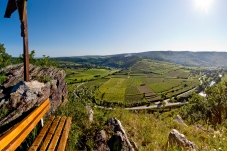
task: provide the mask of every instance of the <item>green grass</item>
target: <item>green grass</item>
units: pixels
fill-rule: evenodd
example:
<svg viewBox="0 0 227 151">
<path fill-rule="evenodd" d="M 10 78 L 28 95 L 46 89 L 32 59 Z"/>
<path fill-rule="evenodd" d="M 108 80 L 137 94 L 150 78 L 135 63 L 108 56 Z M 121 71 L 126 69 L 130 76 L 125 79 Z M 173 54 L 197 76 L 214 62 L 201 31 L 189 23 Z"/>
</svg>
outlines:
<svg viewBox="0 0 227 151">
<path fill-rule="evenodd" d="M 105 69 L 88 69 L 90 70 L 80 69 L 75 70 L 73 69 L 67 69 L 67 75 L 66 82 L 71 83 L 69 87 L 71 89 L 76 86 L 78 82 L 84 81 L 86 82 L 82 85 L 88 87 L 88 88 L 97 85 L 101 86 L 99 88 L 100 92 L 97 92 L 96 96 L 98 100 L 104 100 L 107 102 L 120 102 L 124 103 L 128 102 L 129 95 L 135 95 L 135 99 L 137 102 L 139 97 L 136 95 L 142 95 L 143 92 L 140 92 L 137 87 L 145 85 L 150 88 L 149 93 L 153 95 L 147 95 L 144 100 L 142 96 L 140 100 L 141 102 L 148 101 L 159 100 L 162 94 L 169 96 L 177 95 L 193 88 L 199 84 L 198 79 L 193 79 L 193 77 L 188 78 L 190 73 L 190 69 L 183 66 L 177 64 L 160 61 L 156 61 L 147 59 L 143 59 L 143 60 L 136 63 L 129 68 L 122 70 L 114 70 L 110 71 Z M 106 80 L 98 80 L 105 75 Z M 130 96 L 131 101 L 132 97 Z M 98 77 L 94 77 L 98 75 Z"/>
<path fill-rule="evenodd" d="M 104 77 L 112 74 L 113 73 L 119 71 L 117 70 L 98 69 L 65 69 L 67 76 L 66 75 L 66 80 L 68 83 L 71 82 L 79 82 L 93 80 L 95 79 Z M 98 77 L 95 77 L 96 76 Z"/>
<path fill-rule="evenodd" d="M 180 87 L 178 88 L 183 88 L 189 86 L 193 87 L 198 85 L 199 84 L 199 80 L 197 79 L 184 79 L 186 80 L 178 79 L 165 79 L 164 82 L 159 82 L 151 84 L 148 84 L 148 88 L 149 86 L 155 93 L 159 93 L 164 92 L 169 90 L 170 91 L 174 89 Z"/>
<path fill-rule="evenodd" d="M 110 88 L 106 91 L 103 99 L 109 102 L 124 102 L 125 88 L 121 88 L 114 87 Z"/>
<path fill-rule="evenodd" d="M 131 67 L 131 74 L 142 74 L 140 73 L 147 74 L 152 74 L 159 75 L 159 76 L 168 74 L 169 72 L 174 70 L 178 70 L 182 68 L 183 68 L 183 66 L 172 63 L 166 62 L 155 61 L 147 59 L 143 59 L 143 60 L 138 62 Z M 185 70 L 188 71 L 190 70 Z"/>
<path fill-rule="evenodd" d="M 85 109 L 85 106 L 81 104 L 79 100 L 74 99 L 70 99 L 68 103 L 57 110 L 56 115 L 61 115 L 72 116 L 73 119 L 67 144 L 66 150 L 93 150 L 95 145 L 94 144 L 94 136 L 96 132 L 102 130 L 106 130 L 108 139 L 112 134 L 105 125 L 108 118 L 114 117 L 121 121 L 122 125 L 127 133 L 128 138 L 132 139 L 137 145 L 140 151 L 161 151 L 166 150 L 166 145 L 170 131 L 173 129 L 177 129 L 180 133 L 184 134 L 187 139 L 195 143 L 198 150 L 208 151 L 216 149 L 217 150 L 227 150 L 226 141 L 227 137 L 225 128 L 222 136 L 215 136 L 214 138 L 214 133 L 208 133 L 201 130 L 195 128 L 195 125 L 190 125 L 186 126 L 179 124 L 173 120 L 178 113 L 177 109 L 172 111 L 163 113 L 156 112 L 155 111 L 153 115 L 146 111 L 132 112 L 122 109 L 108 110 L 96 108 L 93 108 L 94 112 L 94 122 L 89 124 L 87 113 Z M 184 151 L 184 149 L 174 146 L 167 149 L 171 151 L 180 150 Z M 204 127 L 207 128 L 206 124 Z"/>
<path fill-rule="evenodd" d="M 126 95 L 131 95 L 140 94 L 140 92 L 137 87 L 133 86 L 131 87 L 127 87 L 126 90 Z"/>
<path fill-rule="evenodd" d="M 85 83 L 78 88 L 80 88 L 84 86 L 85 87 L 89 88 L 93 86 L 96 86 L 101 85 L 110 79 L 106 78 L 101 78 L 103 79 L 99 79 L 92 81 L 88 81 L 90 82 Z"/>
<path fill-rule="evenodd" d="M 122 83 L 124 87 L 137 86 L 141 85 L 142 83 L 142 78 L 134 78 L 130 77 L 130 78 L 124 80 L 124 82 Z"/>
<path fill-rule="evenodd" d="M 177 70 L 171 71 L 167 74 L 167 77 L 180 78 L 184 78 L 184 79 L 188 78 L 188 77 L 190 73 L 190 72 L 186 70 L 187 71 L 183 70 L 179 69 L 181 70 Z"/>
</svg>

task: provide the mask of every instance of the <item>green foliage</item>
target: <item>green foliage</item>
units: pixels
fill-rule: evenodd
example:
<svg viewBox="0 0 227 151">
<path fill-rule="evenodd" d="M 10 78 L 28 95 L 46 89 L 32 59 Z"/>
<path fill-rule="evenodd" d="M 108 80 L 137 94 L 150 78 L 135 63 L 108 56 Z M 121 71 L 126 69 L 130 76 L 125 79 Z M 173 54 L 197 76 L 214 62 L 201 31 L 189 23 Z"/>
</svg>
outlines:
<svg viewBox="0 0 227 151">
<path fill-rule="evenodd" d="M 36 76 L 35 79 L 40 82 L 45 83 L 52 81 L 51 80 L 51 78 L 47 76 Z"/>
<path fill-rule="evenodd" d="M 0 75 L 0 84 L 4 83 L 7 79 L 5 71 L 2 71 Z"/>
<path fill-rule="evenodd" d="M 180 113 L 183 119 L 187 119 L 187 121 L 191 124 L 193 124 L 200 121 L 201 123 L 202 121 L 205 125 L 207 121 L 210 113 L 209 111 L 209 107 L 206 99 L 203 97 L 199 95 L 195 94 L 193 94 L 191 99 L 189 99 L 189 103 L 181 108 Z"/>
<path fill-rule="evenodd" d="M 9 110 L 7 109 L 5 105 L 4 105 L 0 107 L 0 119 L 4 117 L 8 114 Z"/>
<path fill-rule="evenodd" d="M 88 116 L 86 108 L 86 105 L 91 104 L 94 98 L 94 92 L 93 90 L 91 94 L 86 87 L 85 89 L 85 87 L 78 90 L 76 89 L 68 94 L 68 100 L 67 104 L 61 106 L 55 113 L 57 115 L 71 116 L 72 118 L 72 123 L 69 136 L 66 150 L 90 150 L 95 147 L 94 146 L 93 140 L 93 136 L 97 128 L 98 129 L 99 129 L 99 125 L 98 120 L 93 126 L 88 120 Z M 94 90 L 96 89 L 94 86 Z"/>
<path fill-rule="evenodd" d="M 4 46 L 5 45 L 0 43 L 0 68 L 2 68 L 11 64 L 11 57 L 12 59 L 11 55 L 7 54 L 4 47 Z"/>
<path fill-rule="evenodd" d="M 55 60 L 52 60 L 48 57 L 50 56 L 46 56 L 44 54 L 42 59 L 38 59 L 38 63 L 35 64 L 37 65 L 41 65 L 39 66 L 45 67 L 56 66 L 56 64 Z"/>
<path fill-rule="evenodd" d="M 43 58 L 39 59 L 36 59 L 35 56 L 35 50 L 32 50 L 29 55 L 29 63 L 35 65 L 43 67 L 49 67 L 51 66 L 56 67 L 56 61 L 52 59 L 48 58 L 50 57 L 48 56 L 43 55 Z M 18 59 L 17 59 L 16 63 L 22 63 L 24 59 L 23 60 L 24 56 L 21 54 L 20 54 Z"/>
<path fill-rule="evenodd" d="M 215 127 L 217 127 L 217 125 L 222 124 L 227 118 L 227 82 L 223 82 L 225 83 L 220 83 L 215 85 L 211 87 L 208 86 L 205 91 L 207 96 L 206 98 L 202 97 L 198 95 L 194 94 L 190 100 L 189 98 L 189 103 L 182 108 L 181 107 L 181 112 L 180 112 L 183 118 L 188 119 L 189 123 L 194 123 L 199 121 L 203 123 L 207 123 L 208 122 L 214 126 Z"/>
<path fill-rule="evenodd" d="M 123 55 L 119 55 L 121 56 L 112 56 L 100 57 L 96 56 L 86 57 L 65 57 L 57 58 L 58 61 L 67 61 L 79 63 L 82 63 L 85 68 L 85 65 L 90 68 L 94 67 L 92 66 L 94 65 L 102 67 L 104 66 L 106 67 L 123 68 L 127 68 L 134 64 L 136 62 L 140 60 L 141 60 L 141 58 L 136 56 L 130 56 L 126 57 Z"/>
</svg>

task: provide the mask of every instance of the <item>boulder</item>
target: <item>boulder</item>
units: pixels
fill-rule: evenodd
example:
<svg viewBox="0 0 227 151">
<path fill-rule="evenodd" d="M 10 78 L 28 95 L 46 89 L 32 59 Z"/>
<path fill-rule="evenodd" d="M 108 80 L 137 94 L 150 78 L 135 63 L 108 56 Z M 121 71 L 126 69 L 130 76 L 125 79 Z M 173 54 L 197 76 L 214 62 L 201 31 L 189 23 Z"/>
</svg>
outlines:
<svg viewBox="0 0 227 151">
<path fill-rule="evenodd" d="M 170 147 L 175 146 L 180 148 L 184 148 L 188 149 L 192 151 L 196 150 L 196 145 L 192 142 L 186 139 L 184 135 L 180 133 L 175 129 L 173 129 L 170 133 L 168 137 L 168 143 L 167 141 L 168 147 Z"/>
</svg>

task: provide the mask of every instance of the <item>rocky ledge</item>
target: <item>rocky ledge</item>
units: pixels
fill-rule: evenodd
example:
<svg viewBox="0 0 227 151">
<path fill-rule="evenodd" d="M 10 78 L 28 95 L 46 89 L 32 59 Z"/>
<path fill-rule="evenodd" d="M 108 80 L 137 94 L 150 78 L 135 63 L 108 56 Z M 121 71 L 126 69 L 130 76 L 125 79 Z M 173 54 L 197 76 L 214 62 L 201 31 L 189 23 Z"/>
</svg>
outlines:
<svg viewBox="0 0 227 151">
<path fill-rule="evenodd" d="M 40 104 L 48 98 L 50 99 L 51 107 L 50 111 L 48 113 L 50 114 L 54 112 L 60 104 L 67 101 L 67 96 L 68 92 L 67 88 L 67 84 L 64 80 L 66 74 L 63 70 L 59 70 L 53 67 L 43 68 L 35 66 L 31 64 L 29 65 L 30 71 L 29 69 L 30 75 L 30 82 L 23 82 L 24 69 L 23 64 L 18 64 L 16 65 L 8 66 L 0 70 L 0 75 L 6 75 L 6 81 L 0 85 L 0 123 L 1 131 L 4 131 L 4 127 L 10 127 L 7 125 L 12 125 L 19 119 L 24 115 L 28 114 L 31 110 Z"/>
</svg>

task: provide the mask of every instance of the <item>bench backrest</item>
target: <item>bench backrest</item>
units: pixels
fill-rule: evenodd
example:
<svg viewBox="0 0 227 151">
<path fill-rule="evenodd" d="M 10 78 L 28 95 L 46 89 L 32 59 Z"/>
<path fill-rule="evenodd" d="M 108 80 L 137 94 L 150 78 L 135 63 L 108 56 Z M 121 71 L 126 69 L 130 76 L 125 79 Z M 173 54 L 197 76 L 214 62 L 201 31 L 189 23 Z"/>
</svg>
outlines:
<svg viewBox="0 0 227 151">
<path fill-rule="evenodd" d="M 7 132 L 2 136 L 0 138 L 0 151 L 3 150 L 15 150 L 24 140 L 34 128 L 37 124 L 50 108 L 50 104 L 49 99 L 47 99 L 38 107 L 32 112 L 24 119 L 19 123 L 15 125 L 12 129 Z"/>
</svg>

